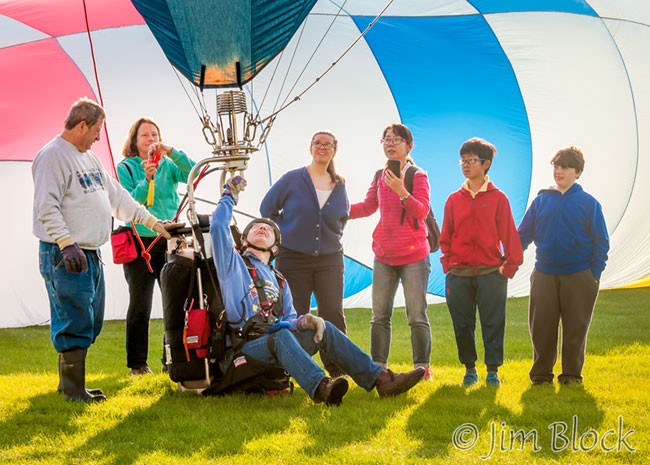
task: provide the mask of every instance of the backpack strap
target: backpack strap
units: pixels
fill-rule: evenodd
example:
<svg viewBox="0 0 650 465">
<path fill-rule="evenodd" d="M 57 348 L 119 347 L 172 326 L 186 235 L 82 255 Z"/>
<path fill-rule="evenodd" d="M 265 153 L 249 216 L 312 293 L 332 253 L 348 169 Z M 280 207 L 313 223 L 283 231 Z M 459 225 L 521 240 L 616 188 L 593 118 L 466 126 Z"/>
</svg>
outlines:
<svg viewBox="0 0 650 465">
<path fill-rule="evenodd" d="M 379 180 L 383 171 L 383 169 L 378 169 L 380 170 L 377 170 L 374 177 L 375 188 L 375 192 L 378 202 L 378 188 Z"/>
<path fill-rule="evenodd" d="M 404 183 L 405 187 L 410 194 L 412 194 L 415 174 L 418 170 L 418 167 L 414 165 L 409 165 L 406 170 L 404 179 Z M 400 225 L 402 225 L 404 221 L 405 217 L 405 209 L 402 205 L 402 209 L 400 221 Z M 413 218 L 414 229 L 420 229 L 418 224 L 417 219 Z"/>
</svg>

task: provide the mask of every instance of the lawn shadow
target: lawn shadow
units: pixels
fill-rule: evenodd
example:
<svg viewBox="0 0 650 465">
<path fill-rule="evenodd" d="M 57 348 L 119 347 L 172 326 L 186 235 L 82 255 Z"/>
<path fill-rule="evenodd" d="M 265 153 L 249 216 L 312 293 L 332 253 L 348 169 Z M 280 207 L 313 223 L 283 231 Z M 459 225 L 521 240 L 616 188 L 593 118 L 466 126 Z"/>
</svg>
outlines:
<svg viewBox="0 0 650 465">
<path fill-rule="evenodd" d="M 28 447 L 37 440 L 41 441 L 45 438 L 55 441 L 62 436 L 73 436 L 79 432 L 81 427 L 73 420 L 87 413 L 89 408 L 98 408 L 98 404 L 86 404 L 82 402 L 68 401 L 64 399 L 62 394 L 57 392 L 57 383 L 52 383 L 47 392 L 30 396 L 25 396 L 16 402 L 29 402 L 27 408 L 13 410 L 7 418 L 0 422 L 0 450 L 4 450 L 14 447 Z M 118 377 L 107 377 L 98 382 L 88 383 L 95 388 L 101 387 L 105 392 L 114 391 L 122 385 Z M 48 454 L 47 447 L 43 446 L 38 454 L 39 458 Z M 35 379 L 34 383 L 44 383 Z"/>
<path fill-rule="evenodd" d="M 331 450 L 365 439 L 374 433 L 368 426 L 369 417 L 364 414 L 355 415 L 354 421 L 360 421 L 358 425 L 350 424 L 349 408 L 361 409 L 365 412 L 372 411 L 373 424 L 381 424 L 394 409 L 387 405 L 383 408 L 374 409 L 382 403 L 376 396 L 358 388 L 349 393 L 340 408 L 314 404 L 301 389 L 297 388 L 293 395 L 264 396 L 235 394 L 222 397 L 204 397 L 188 392 L 180 392 L 171 384 L 169 389 L 156 401 L 147 407 L 135 410 L 113 426 L 90 438 L 70 454 L 74 457 L 101 457 L 104 462 L 117 465 L 141 462 L 148 454 L 161 454 L 184 461 L 197 453 L 209 460 L 224 460 L 229 457 L 252 454 L 272 457 L 293 452 L 319 457 Z"/>
<path fill-rule="evenodd" d="M 421 441 L 421 445 L 416 453 L 418 457 L 429 458 L 439 458 L 448 456 L 451 449 L 455 447 L 453 438 L 457 430 L 471 425 L 479 431 L 483 430 L 493 421 L 512 415 L 510 410 L 495 402 L 497 392 L 497 388 L 485 386 L 470 388 L 466 388 L 459 385 L 443 385 L 432 394 L 413 414 L 408 421 L 407 428 L 410 434 Z"/>
<path fill-rule="evenodd" d="M 535 453 L 540 456 L 559 460 L 571 453 L 573 448 L 580 448 L 580 436 L 588 430 L 599 431 L 605 417 L 605 413 L 598 405 L 595 398 L 580 383 L 570 385 L 561 385 L 557 388 L 553 385 L 531 386 L 522 394 L 520 401 L 522 408 L 521 414 L 509 420 L 508 425 L 510 429 L 520 429 L 527 432 L 535 431 L 538 438 Z M 527 444 L 528 450 L 533 450 L 532 444 Z M 570 442 L 565 442 L 565 438 L 569 438 Z"/>
</svg>

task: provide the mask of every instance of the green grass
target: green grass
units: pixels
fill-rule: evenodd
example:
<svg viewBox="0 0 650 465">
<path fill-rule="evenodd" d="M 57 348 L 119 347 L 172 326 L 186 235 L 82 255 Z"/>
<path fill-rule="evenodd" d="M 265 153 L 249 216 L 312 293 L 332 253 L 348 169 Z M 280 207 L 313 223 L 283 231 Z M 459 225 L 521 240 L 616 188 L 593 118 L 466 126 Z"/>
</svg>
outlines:
<svg viewBox="0 0 650 465">
<path fill-rule="evenodd" d="M 55 391 L 57 383 L 56 355 L 50 343 L 48 326 L 0 330 L 0 464 L 340 464 L 412 463 L 453 464 L 484 463 L 509 464 L 587 464 L 629 464 L 650 463 L 650 315 L 650 288 L 601 292 L 589 336 L 584 385 L 531 387 L 527 378 L 531 353 L 527 324 L 527 299 L 511 299 L 508 305 L 506 361 L 500 372 L 504 384 L 498 390 L 484 386 L 485 368 L 479 364 L 481 383 L 467 390 L 459 386 L 463 371 L 457 360 L 451 324 L 445 304 L 429 307 L 433 338 L 433 382 L 421 383 L 406 395 L 384 400 L 353 385 L 338 409 L 313 404 L 299 387 L 292 396 L 261 397 L 236 395 L 223 398 L 203 398 L 180 390 L 163 374 L 134 378 L 126 375 L 123 322 L 107 322 L 104 331 L 88 354 L 88 386 L 103 388 L 109 400 L 94 406 L 63 401 Z M 391 367 L 403 370 L 410 368 L 410 339 L 402 308 L 395 313 Z M 369 343 L 369 310 L 348 310 L 347 315 L 350 337 L 367 350 Z M 152 321 L 150 360 L 156 360 L 161 351 L 162 321 Z M 619 428 L 625 435 L 634 452 L 617 442 Z M 452 439 L 464 427 L 466 447 Z M 571 439 L 572 422 L 577 421 L 575 442 Z M 528 435 L 525 443 L 517 433 Z M 589 451 L 596 437 L 600 442 Z M 472 430 L 478 435 L 474 445 Z"/>
</svg>

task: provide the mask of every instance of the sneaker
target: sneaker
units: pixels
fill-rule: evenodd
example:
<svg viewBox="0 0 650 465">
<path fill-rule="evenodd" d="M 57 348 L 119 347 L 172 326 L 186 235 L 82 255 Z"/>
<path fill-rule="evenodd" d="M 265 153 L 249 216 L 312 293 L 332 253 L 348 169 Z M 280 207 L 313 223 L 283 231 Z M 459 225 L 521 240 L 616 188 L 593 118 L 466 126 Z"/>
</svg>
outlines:
<svg viewBox="0 0 650 465">
<path fill-rule="evenodd" d="M 378 393 L 380 397 L 394 396 L 406 392 L 418 383 L 423 377 L 425 373 L 425 368 L 419 367 L 411 371 L 404 373 L 395 373 L 389 369 L 382 371 L 376 379 L 375 384 Z"/>
<path fill-rule="evenodd" d="M 464 376 L 462 382 L 462 386 L 467 387 L 472 386 L 478 382 L 478 376 L 477 372 L 467 371 Z"/>
<path fill-rule="evenodd" d="M 153 371 L 147 366 L 149 365 L 143 365 L 145 366 L 135 367 L 130 369 L 129 375 L 134 375 L 134 376 L 138 375 L 142 375 L 153 374 Z"/>
<path fill-rule="evenodd" d="M 488 374 L 486 378 L 486 384 L 487 386 L 498 387 L 502 384 L 498 376 L 497 372 L 488 372 Z"/>
<path fill-rule="evenodd" d="M 431 373 L 430 368 L 426 367 L 425 366 L 425 371 L 423 376 L 420 381 L 431 381 Z"/>
<path fill-rule="evenodd" d="M 344 377 L 333 379 L 329 377 L 324 377 L 319 384 L 314 397 L 314 402 L 319 403 L 323 402 L 327 405 L 339 405 L 342 403 L 342 399 L 348 390 L 348 380 Z"/>
</svg>

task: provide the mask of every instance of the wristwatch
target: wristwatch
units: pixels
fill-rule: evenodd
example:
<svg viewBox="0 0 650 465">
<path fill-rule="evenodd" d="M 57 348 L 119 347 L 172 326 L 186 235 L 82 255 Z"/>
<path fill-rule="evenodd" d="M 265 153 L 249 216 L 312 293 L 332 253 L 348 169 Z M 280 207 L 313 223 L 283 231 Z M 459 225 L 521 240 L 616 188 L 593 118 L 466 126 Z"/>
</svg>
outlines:
<svg viewBox="0 0 650 465">
<path fill-rule="evenodd" d="M 402 204 L 404 204 L 410 195 L 408 192 L 404 197 L 400 197 L 400 200 Z"/>
</svg>

